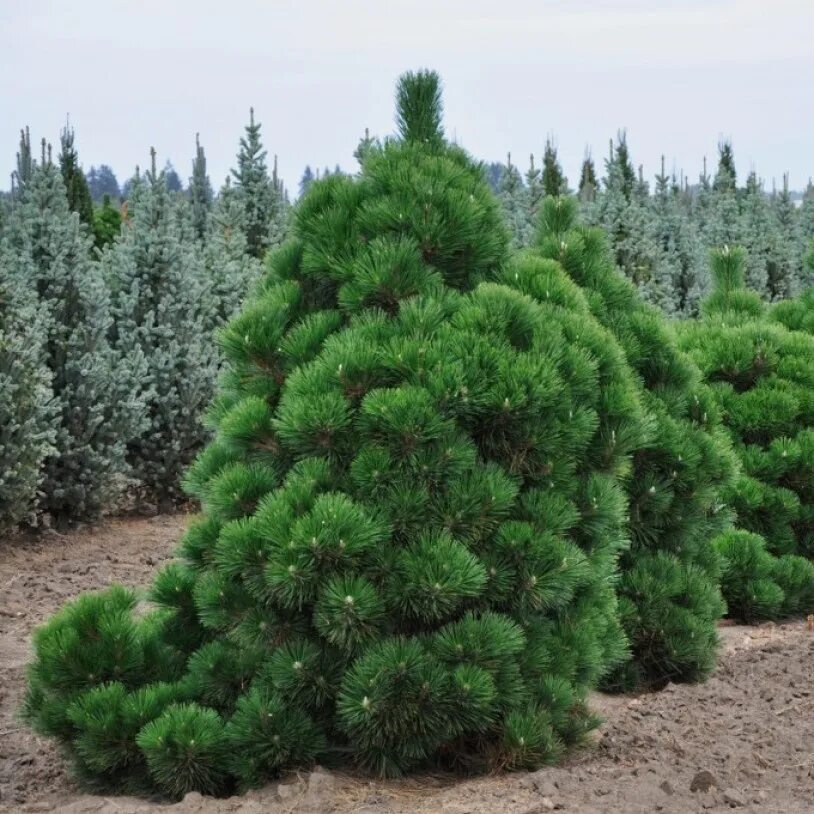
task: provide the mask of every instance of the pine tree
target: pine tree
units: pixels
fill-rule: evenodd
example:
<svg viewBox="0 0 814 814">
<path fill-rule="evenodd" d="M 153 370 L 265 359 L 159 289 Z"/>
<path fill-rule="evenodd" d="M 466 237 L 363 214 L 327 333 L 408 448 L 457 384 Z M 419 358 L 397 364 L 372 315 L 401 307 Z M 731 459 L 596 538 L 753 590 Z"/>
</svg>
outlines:
<svg viewBox="0 0 814 814">
<path fill-rule="evenodd" d="M 719 153 L 718 169 L 713 182 L 713 192 L 728 192 L 735 193 L 737 190 L 737 176 L 734 159 L 734 154 L 731 141 L 724 140 L 719 143 L 718 149 Z"/>
<path fill-rule="evenodd" d="M 310 165 L 306 165 L 305 170 L 304 170 L 299 183 L 299 197 L 302 197 L 306 193 L 315 179 L 315 177 Z"/>
<path fill-rule="evenodd" d="M 116 176 L 110 166 L 103 164 L 98 167 L 92 166 L 87 175 L 87 180 L 90 193 L 93 201 L 97 203 L 102 201 L 106 194 L 113 200 L 117 199 L 123 196 Z"/>
<path fill-rule="evenodd" d="M 133 379 L 141 374 L 138 356 L 119 355 L 110 347 L 107 337 L 112 321 L 108 292 L 98 266 L 90 258 L 90 238 L 80 224 L 78 214 L 70 211 L 60 170 L 53 165 L 43 143 L 42 159 L 25 188 L 9 229 L 8 242 L 20 285 L 36 293 L 36 305 L 44 320 L 45 362 L 50 372 L 56 411 L 55 451 L 45 460 L 40 508 L 60 523 L 96 518 L 116 501 L 127 482 L 128 470 L 125 460 L 125 445 L 140 429 L 143 405 L 135 395 Z"/>
<path fill-rule="evenodd" d="M 530 157 L 529 168 L 526 173 L 526 184 L 525 182 L 527 209 L 526 220 L 529 225 L 536 222 L 537 215 L 544 193 L 541 178 L 541 173 L 539 168 L 535 167 L 533 153 Z"/>
<path fill-rule="evenodd" d="M 770 296 L 768 287 L 769 277 L 777 277 L 775 269 L 778 234 L 768 200 L 761 183 L 754 171 L 748 176 L 742 199 L 741 225 L 740 233 L 743 237 L 743 246 L 746 251 L 745 284 L 765 298 Z"/>
<path fill-rule="evenodd" d="M 121 231 L 122 217 L 121 212 L 118 207 L 113 206 L 109 194 L 104 194 L 102 205 L 94 210 L 92 229 L 96 248 L 100 251 L 113 242 Z"/>
<path fill-rule="evenodd" d="M 0 531 L 7 532 L 21 522 L 33 519 L 37 507 L 44 459 L 52 453 L 54 411 L 51 388 L 51 376 L 45 362 L 43 315 L 38 311 L 32 292 L 20 285 L 20 263 L 27 258 L 19 258 L 6 246 L 0 243 Z"/>
<path fill-rule="evenodd" d="M 803 256 L 805 256 L 811 241 L 814 237 L 814 183 L 809 179 L 799 211 L 799 229 Z"/>
<path fill-rule="evenodd" d="M 656 259 L 657 275 L 656 288 L 665 298 L 664 302 L 657 302 L 665 312 L 682 316 L 693 316 L 697 314 L 700 302 L 708 287 L 706 268 L 701 241 L 682 204 L 679 192 L 666 173 L 664 156 L 661 158 L 661 173 L 656 177 L 656 185 L 652 205 L 652 236 L 658 253 Z"/>
<path fill-rule="evenodd" d="M 609 156 L 606 162 L 606 175 L 603 181 L 604 187 L 596 206 L 596 223 L 607 232 L 616 264 L 623 273 L 649 301 L 665 305 L 671 300 L 672 292 L 664 289 L 663 282 L 658 276 L 656 259 L 658 250 L 653 238 L 652 218 L 647 197 L 637 193 L 636 177 L 629 160 L 624 135 L 620 134 L 617 148 L 611 141 Z"/>
<path fill-rule="evenodd" d="M 736 185 L 736 176 L 731 142 L 723 141 L 719 145 L 719 159 L 717 171 L 705 205 L 703 238 L 709 248 L 720 248 L 739 244 L 742 240 L 739 194 Z"/>
<path fill-rule="evenodd" d="M 612 593 L 616 559 L 624 541 L 624 499 L 616 479 L 628 467 L 628 448 L 641 444 L 644 421 L 631 372 L 613 338 L 592 319 L 584 297 L 556 263 L 525 255 L 507 263 L 507 235 L 481 170 L 462 150 L 443 141 L 437 75 L 422 73 L 403 76 L 398 97 L 400 136 L 367 154 L 360 177 L 332 176 L 314 184 L 297 209 L 292 239 L 270 257 L 266 284 L 220 337 L 231 368 L 214 415 L 218 435 L 187 477 L 205 510 L 182 542 L 183 560 L 160 571 L 150 595 L 161 610 L 134 613 L 136 597 L 120 587 L 78 598 L 38 632 L 25 710 L 37 729 L 61 740 L 81 775 L 97 785 L 181 797 L 190 790 L 218 794 L 261 784 L 281 771 L 333 756 L 388 776 L 439 763 L 470 769 L 531 767 L 555 760 L 597 722 L 586 708 L 586 691 L 625 653 Z M 546 287 L 553 296 L 545 303 L 517 289 Z"/>
<path fill-rule="evenodd" d="M 691 216 L 705 244 L 709 227 L 712 191 L 711 180 L 707 168 L 707 157 L 703 156 L 702 170 L 699 176 L 696 193 L 693 197 L 691 204 Z"/>
<path fill-rule="evenodd" d="M 621 179 L 621 187 L 626 200 L 630 201 L 636 186 L 637 178 L 629 152 L 626 133 L 624 130 L 617 133 L 617 143 L 615 149 L 611 146 L 611 151 L 612 159 L 618 166 Z"/>
<path fill-rule="evenodd" d="M 93 222 L 93 205 L 87 181 L 78 161 L 78 154 L 74 144 L 74 132 L 69 123 L 61 132 L 61 150 L 59 158 L 60 168 L 67 196 L 69 208 L 73 211 L 78 213 L 80 221 L 90 227 Z"/>
<path fill-rule="evenodd" d="M 200 415 L 211 398 L 217 366 L 211 333 L 216 320 L 210 281 L 187 214 L 179 210 L 186 202 L 167 191 L 164 173 L 156 170 L 154 150 L 151 170 L 133 185 L 128 225 L 120 237 L 103 255 L 106 276 L 113 290 L 115 324 L 112 332 L 117 349 L 124 354 L 142 354 L 146 362 L 146 374 L 138 380 L 150 426 L 127 446 L 127 454 L 145 499 L 167 506 L 180 496 L 179 479 L 207 437 Z"/>
<path fill-rule="evenodd" d="M 282 202 L 279 193 L 268 174 L 266 159 L 267 153 L 262 144 L 260 133 L 261 125 L 255 122 L 253 108 L 250 108 L 250 121 L 246 128 L 246 135 L 241 138 L 239 151 L 237 157 L 237 168 L 232 170 L 235 183 L 235 189 L 244 208 L 244 221 L 249 252 L 255 257 L 262 258 L 270 243 L 269 229 L 273 221 L 279 217 Z"/>
<path fill-rule="evenodd" d="M 635 447 L 632 467 L 626 480 L 632 545 L 622 556 L 619 592 L 621 617 L 632 646 L 633 659 L 608 682 L 611 687 L 629 687 L 644 683 L 656 687 L 668 681 L 698 680 L 708 675 L 714 665 L 717 642 L 716 623 L 724 609 L 717 586 L 719 562 L 711 537 L 728 526 L 728 513 L 721 511 L 723 493 L 731 483 L 735 472 L 734 457 L 708 390 L 700 383 L 699 371 L 680 349 L 674 332 L 659 312 L 639 301 L 631 284 L 617 274 L 601 230 L 575 227 L 577 204 L 572 198 L 547 199 L 542 211 L 538 241 L 542 255 L 559 261 L 572 279 L 581 286 L 597 319 L 617 338 L 638 378 L 642 399 L 651 418 L 651 438 Z M 628 443 L 617 435 L 611 437 L 611 443 Z"/>
<path fill-rule="evenodd" d="M 275 154 L 273 161 L 273 166 L 271 178 L 271 182 L 275 203 L 268 231 L 268 248 L 273 249 L 278 247 L 284 242 L 288 232 L 290 211 L 290 203 L 287 191 L 278 172 L 278 160 Z M 334 175 L 341 175 L 342 171 L 337 164 Z"/>
<path fill-rule="evenodd" d="M 198 239 L 203 240 L 207 234 L 209 217 L 213 201 L 213 192 L 207 171 L 206 155 L 203 147 L 200 143 L 199 134 L 196 132 L 196 155 L 192 163 L 192 175 L 189 181 L 188 191 L 192 210 L 193 225 Z"/>
<path fill-rule="evenodd" d="M 742 463 L 744 471 L 728 495 L 742 529 L 765 538 L 767 551 L 775 556 L 814 557 L 814 536 L 811 507 L 814 503 L 814 430 L 811 426 L 811 394 L 814 383 L 814 337 L 769 319 L 759 295 L 743 288 L 745 261 L 743 249 L 726 247 L 712 254 L 712 266 L 717 288 L 704 305 L 705 320 L 683 326 L 681 343 L 689 350 L 712 387 Z M 799 566 L 802 560 L 783 560 L 774 579 L 800 602 L 814 601 L 814 575 L 808 587 L 784 581 L 804 573 Z M 730 547 L 728 556 L 742 573 L 752 568 L 749 551 L 754 547 L 747 542 L 742 549 Z M 794 608 L 787 600 L 783 609 L 790 612 L 814 609 L 812 605 Z"/>
<path fill-rule="evenodd" d="M 26 125 L 26 128 L 20 130 L 20 137 L 19 150 L 16 157 L 16 170 L 12 177 L 12 182 L 16 184 L 17 195 L 21 195 L 26 186 L 30 181 L 33 174 L 35 163 L 32 155 L 29 129 Z"/>
<path fill-rule="evenodd" d="M 788 174 L 784 174 L 782 190 L 772 198 L 772 208 L 778 236 L 775 256 L 767 284 L 768 294 L 772 301 L 794 296 L 807 282 L 802 273 L 803 264 L 799 253 L 800 239 L 797 207 L 791 197 L 788 182 Z"/>
<path fill-rule="evenodd" d="M 552 140 L 548 138 L 545 145 L 543 161 L 542 180 L 543 194 L 547 196 L 555 196 L 567 194 L 568 190 L 567 179 L 563 173 L 559 161 L 556 148 Z"/>
<path fill-rule="evenodd" d="M 163 172 L 165 179 L 165 184 L 169 192 L 173 194 L 182 193 L 183 191 L 183 184 L 179 175 L 170 161 L 166 160 Z"/>
<path fill-rule="evenodd" d="M 598 184 L 595 167 L 590 151 L 586 151 L 586 154 L 582 164 L 578 193 L 579 199 L 583 206 L 589 205 L 595 202 L 598 188 Z"/>
<path fill-rule="evenodd" d="M 510 152 L 507 156 L 507 163 L 501 178 L 499 188 L 499 196 L 502 206 L 505 219 L 510 231 L 512 248 L 518 248 L 527 244 L 528 231 L 529 227 L 528 215 L 529 207 L 527 193 L 517 167 L 512 164 Z"/>
<path fill-rule="evenodd" d="M 376 145 L 376 139 L 370 135 L 369 128 L 365 128 L 365 132 L 354 152 L 354 156 L 361 167 L 369 150 Z M 310 167 L 306 167 L 306 171 L 310 171 Z M 301 195 L 303 191 L 301 186 Z"/>
<path fill-rule="evenodd" d="M 217 327 L 221 326 L 236 313 L 247 294 L 255 285 L 262 273 L 262 265 L 257 259 L 249 254 L 242 220 L 244 212 L 241 202 L 235 195 L 228 183 L 211 212 L 204 248 L 204 258 L 212 288 L 212 294 L 216 303 L 215 320 Z"/>
</svg>

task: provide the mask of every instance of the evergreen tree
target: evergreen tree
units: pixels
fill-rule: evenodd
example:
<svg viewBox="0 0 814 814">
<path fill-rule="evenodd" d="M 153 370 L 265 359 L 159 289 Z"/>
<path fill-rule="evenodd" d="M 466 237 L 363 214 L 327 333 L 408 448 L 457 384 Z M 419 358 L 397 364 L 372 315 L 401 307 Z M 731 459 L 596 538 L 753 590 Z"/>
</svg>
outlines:
<svg viewBox="0 0 814 814">
<path fill-rule="evenodd" d="M 546 141 L 544 152 L 542 178 L 543 194 L 547 196 L 557 196 L 567 194 L 568 190 L 567 183 L 567 179 L 564 175 L 557 156 L 557 150 L 552 141 L 549 137 Z"/>
<path fill-rule="evenodd" d="M 697 314 L 700 302 L 708 287 L 706 269 L 701 241 L 682 204 L 679 191 L 671 184 L 670 177 L 666 174 L 664 157 L 662 156 L 660 173 L 656 178 L 656 184 L 652 205 L 653 212 L 651 220 L 653 236 L 657 251 L 656 262 L 657 272 L 656 289 L 665 296 L 660 304 L 665 312 L 683 316 L 693 316 Z"/>
<path fill-rule="evenodd" d="M 703 219 L 703 239 L 709 248 L 719 248 L 736 245 L 743 241 L 739 196 L 736 184 L 736 175 L 731 142 L 723 141 L 719 144 L 719 156 L 718 167 L 708 197 L 704 202 L 706 208 Z M 704 172 L 706 175 L 706 162 Z"/>
<path fill-rule="evenodd" d="M 67 196 L 69 208 L 78 213 L 81 222 L 91 227 L 93 220 L 93 205 L 86 178 L 79 164 L 77 151 L 74 144 L 74 131 L 67 123 L 65 128 L 61 132 L 61 150 L 59 158 L 60 168 Z"/>
<path fill-rule="evenodd" d="M 207 163 L 204 148 L 200 143 L 199 134 L 196 132 L 196 155 L 192 163 L 192 175 L 190 179 L 188 188 L 191 205 L 194 230 L 198 239 L 203 240 L 207 234 L 209 216 L 213 200 L 213 192 L 207 171 Z"/>
<path fill-rule="evenodd" d="M 268 245 L 270 249 L 276 248 L 282 244 L 286 238 L 289 226 L 290 204 L 288 193 L 278 173 L 278 160 L 275 154 L 273 161 L 273 168 L 271 178 L 271 183 L 275 204 L 268 230 Z M 336 165 L 334 175 L 342 175 L 341 169 Z"/>
<path fill-rule="evenodd" d="M 169 192 L 174 194 L 183 192 L 183 185 L 180 177 L 170 161 L 167 159 L 163 172 L 165 179 L 165 184 Z"/>
<path fill-rule="evenodd" d="M 706 243 L 706 237 L 709 230 L 709 226 L 712 190 L 711 180 L 707 170 L 707 159 L 705 155 L 703 158 L 702 171 L 699 175 L 697 190 L 691 203 L 691 216 L 702 239 Z"/>
<path fill-rule="evenodd" d="M 370 136 L 369 128 L 365 128 L 365 133 L 354 152 L 354 156 L 361 167 L 369 150 L 376 144 L 376 139 Z M 302 195 L 304 191 L 301 183 L 300 194 Z M 306 172 L 310 172 L 310 167 L 306 167 Z"/>
<path fill-rule="evenodd" d="M 499 195 L 500 187 L 505 170 L 505 166 L 500 162 L 490 162 L 485 165 L 486 180 L 493 192 Z"/>
<path fill-rule="evenodd" d="M 502 205 L 504 216 L 509 228 L 511 237 L 510 244 L 512 248 L 518 248 L 527 244 L 529 226 L 528 215 L 529 207 L 527 193 L 517 167 L 512 164 L 510 152 L 507 156 L 507 163 L 500 181 L 499 198 Z"/>
<path fill-rule="evenodd" d="M 36 302 L 44 320 L 45 362 L 50 372 L 56 411 L 55 451 L 45 460 L 40 507 L 61 523 L 95 518 L 115 501 L 126 484 L 125 444 L 140 430 L 143 405 L 136 396 L 133 382 L 142 372 L 138 355 L 117 355 L 106 339 L 112 322 L 108 292 L 98 266 L 90 260 L 90 239 L 80 224 L 78 215 L 70 210 L 60 170 L 52 164 L 43 144 L 42 159 L 24 190 L 8 232 L 9 249 L 13 253 L 18 283 L 36 294 Z"/>
<path fill-rule="evenodd" d="M 720 565 L 711 538 L 730 523 L 726 512 L 721 511 L 722 495 L 735 477 L 735 460 L 708 389 L 701 384 L 698 370 L 679 348 L 677 337 L 659 312 L 639 301 L 631 284 L 617 274 L 602 231 L 575 227 L 577 204 L 572 198 L 547 199 L 542 211 L 538 240 L 543 256 L 558 260 L 572 279 L 582 287 L 597 319 L 617 338 L 638 378 L 642 399 L 651 418 L 651 438 L 635 447 L 634 462 L 625 482 L 629 501 L 631 548 L 622 555 L 619 590 L 621 617 L 632 646 L 633 659 L 608 685 L 627 688 L 642 683 L 658 686 L 668 681 L 698 680 L 708 675 L 714 665 L 717 643 L 716 622 L 725 610 L 717 586 Z M 611 443 L 627 443 L 617 435 L 611 437 Z"/>
<path fill-rule="evenodd" d="M 776 246 L 776 252 L 767 283 L 768 296 L 772 300 L 786 299 L 797 293 L 809 280 L 803 279 L 802 262 L 799 251 L 800 245 L 798 214 L 797 208 L 791 197 L 788 184 L 788 175 L 784 173 L 782 191 L 772 198 L 772 208 L 776 224 L 778 240 Z"/>
<path fill-rule="evenodd" d="M 218 434 L 187 478 L 206 510 L 182 543 L 183 560 L 160 571 L 150 595 L 160 611 L 134 613 L 135 597 L 120 587 L 78 598 L 37 633 L 25 714 L 38 730 L 61 740 L 80 773 L 98 786 L 161 792 L 177 799 L 191 790 L 217 794 L 261 784 L 281 771 L 333 756 L 389 776 L 436 763 L 476 769 L 533 767 L 555 760 L 597 722 L 586 708 L 586 691 L 625 653 L 614 600 L 615 561 L 624 542 L 624 501 L 616 477 L 628 467 L 628 449 L 642 444 L 644 419 L 625 357 L 610 335 L 592 320 L 584 297 L 556 263 L 524 255 L 507 264 L 505 230 L 480 168 L 442 137 L 437 75 L 424 73 L 402 77 L 399 96 L 400 137 L 367 154 L 360 177 L 334 176 L 315 184 L 297 208 L 292 240 L 272 255 L 263 288 L 221 336 L 230 365 L 213 419 Z M 542 292 L 546 284 L 553 298 L 537 302 L 516 287 Z"/>
<path fill-rule="evenodd" d="M 596 199 L 598 187 L 596 172 L 593 160 L 589 151 L 586 154 L 582 164 L 578 193 L 580 201 L 584 206 L 594 203 Z"/>
<path fill-rule="evenodd" d="M 533 154 L 531 154 L 529 168 L 526 173 L 526 194 L 527 208 L 526 220 L 529 225 L 536 222 L 537 215 L 544 192 L 541 179 L 541 173 L 539 168 L 535 167 Z"/>
<path fill-rule="evenodd" d="M 737 190 L 737 176 L 734 159 L 734 154 L 731 142 L 727 140 L 724 140 L 719 143 L 719 159 L 717 172 L 713 184 L 713 191 L 718 192 L 728 192 L 735 193 Z"/>
<path fill-rule="evenodd" d="M 799 229 L 802 248 L 802 253 L 804 256 L 813 238 L 814 240 L 814 183 L 809 179 L 799 211 Z"/>
<path fill-rule="evenodd" d="M 239 151 L 237 157 L 237 168 L 232 170 L 236 191 L 244 208 L 244 222 L 249 253 L 261 259 L 270 244 L 269 230 L 272 223 L 278 217 L 282 204 L 279 194 L 268 174 L 266 159 L 267 153 L 262 144 L 260 133 L 261 125 L 255 122 L 253 108 L 250 108 L 250 121 L 246 128 L 246 135 L 241 138 Z"/>
<path fill-rule="evenodd" d="M 743 246 L 746 250 L 745 282 L 749 288 L 765 297 L 770 297 L 768 285 L 770 277 L 777 278 L 775 266 L 778 235 L 768 200 L 761 183 L 753 170 L 748 177 L 742 199 L 742 222 L 740 233 L 743 237 Z"/>
<path fill-rule="evenodd" d="M 612 160 L 617 164 L 621 180 L 621 188 L 626 200 L 630 201 L 633 195 L 636 185 L 637 178 L 629 152 L 626 131 L 622 130 L 617 135 L 617 142 L 615 150 L 611 142 L 611 154 Z"/>
<path fill-rule="evenodd" d="M 92 229 L 96 248 L 101 251 L 106 246 L 112 243 L 121 231 L 122 217 L 120 210 L 111 204 L 110 195 L 104 194 L 102 205 L 94 210 Z"/>
<path fill-rule="evenodd" d="M 249 254 L 242 220 L 244 211 L 241 203 L 228 184 L 217 200 L 211 214 L 204 247 L 204 257 L 212 287 L 212 294 L 216 303 L 215 324 L 219 327 L 235 314 L 243 300 L 261 276 L 262 268 L 261 262 Z"/>
<path fill-rule="evenodd" d="M 624 137 L 621 133 L 617 148 L 611 143 L 609 156 L 606 162 L 606 175 L 603 180 L 604 188 L 596 206 L 596 223 L 608 233 L 615 261 L 621 271 L 649 301 L 664 305 L 672 300 L 672 291 L 664 289 L 663 282 L 656 273 L 657 269 L 656 258 L 658 251 L 654 241 L 650 208 L 646 197 L 636 194 L 636 176 L 630 164 Z M 633 182 L 628 176 L 633 172 Z"/>
<path fill-rule="evenodd" d="M 713 253 L 712 266 L 717 288 L 704 305 L 705 320 L 683 326 L 682 342 L 699 365 L 706 380 L 710 382 L 743 465 L 743 473 L 728 496 L 741 528 L 764 537 L 769 553 L 777 557 L 787 555 L 814 558 L 814 437 L 812 399 L 814 384 L 814 337 L 770 320 L 758 295 L 743 288 L 745 261 L 743 249 L 728 247 Z M 779 586 L 803 602 L 814 596 L 814 583 L 807 588 L 786 583 Z M 742 571 L 753 567 L 747 543 L 740 554 L 740 562 L 732 565 Z M 796 560 L 778 573 L 794 578 Z M 788 601 L 784 609 L 791 612 L 814 609 L 811 605 L 791 609 Z M 736 546 L 729 554 L 731 560 L 738 551 Z"/>
<path fill-rule="evenodd" d="M 21 195 L 26 186 L 30 182 L 35 165 L 31 149 L 30 134 L 28 126 L 24 129 L 20 129 L 20 137 L 19 150 L 16 157 L 16 170 L 12 178 L 13 184 L 16 183 L 16 190 L 18 195 Z"/>
<path fill-rule="evenodd" d="M 315 179 L 315 177 L 310 165 L 306 165 L 305 170 L 304 170 L 299 183 L 299 197 L 302 197 L 308 190 Z"/>
<path fill-rule="evenodd" d="M 138 180 L 133 187 L 128 226 L 103 255 L 106 276 L 113 290 L 115 322 L 112 333 L 116 346 L 122 354 L 140 353 L 146 361 L 147 373 L 137 381 L 149 421 L 147 429 L 127 445 L 127 455 L 145 497 L 166 507 L 179 497 L 180 477 L 208 435 L 200 418 L 211 397 L 217 365 L 211 333 L 216 320 L 211 285 L 190 223 L 179 209 L 186 202 L 168 193 L 164 172 L 156 171 L 154 150 L 151 169 L 143 180 Z"/>
<path fill-rule="evenodd" d="M 108 195 L 111 199 L 118 199 L 123 195 L 115 174 L 107 164 L 103 164 L 98 167 L 92 166 L 87 175 L 87 180 L 90 193 L 93 201 L 98 203 L 103 200 L 104 195 Z"/>
<path fill-rule="evenodd" d="M 42 316 L 30 291 L 20 285 L 20 264 L 27 258 L 19 258 L 0 242 L 0 531 L 7 532 L 21 522 L 33 519 L 37 507 L 44 459 L 52 453 L 54 410 L 50 385 L 51 375 L 45 363 L 44 330 Z"/>
</svg>

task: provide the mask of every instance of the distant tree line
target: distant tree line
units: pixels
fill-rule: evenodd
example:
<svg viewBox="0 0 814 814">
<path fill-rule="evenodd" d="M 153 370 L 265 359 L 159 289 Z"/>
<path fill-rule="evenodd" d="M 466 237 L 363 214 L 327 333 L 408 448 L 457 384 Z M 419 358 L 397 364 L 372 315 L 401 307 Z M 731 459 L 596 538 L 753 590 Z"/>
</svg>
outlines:
<svg viewBox="0 0 814 814">
<path fill-rule="evenodd" d="M 524 175 L 509 157 L 505 162 L 486 165 L 487 178 L 500 197 L 515 246 L 528 246 L 536 223 L 537 212 L 543 197 L 575 192 L 579 200 L 583 223 L 600 226 L 607 232 L 618 267 L 634 283 L 644 298 L 675 316 L 696 316 L 701 300 L 713 289 L 708 253 L 714 247 L 741 245 L 747 250 L 746 284 L 768 302 L 793 297 L 814 283 L 811 269 L 805 263 L 806 250 L 814 237 L 814 185 L 810 181 L 801 202 L 795 200 L 785 174 L 780 186 L 767 191 L 763 182 L 753 170 L 739 186 L 732 144 L 725 140 L 719 145 L 717 167 L 711 176 L 705 158 L 701 175 L 694 184 L 683 174 L 667 173 L 664 160 L 652 186 L 632 161 L 625 132 L 620 132 L 610 146 L 601 177 L 590 154 L 585 157 L 575 189 L 570 189 L 552 140 L 546 142 L 541 168 L 532 159 Z"/>
</svg>

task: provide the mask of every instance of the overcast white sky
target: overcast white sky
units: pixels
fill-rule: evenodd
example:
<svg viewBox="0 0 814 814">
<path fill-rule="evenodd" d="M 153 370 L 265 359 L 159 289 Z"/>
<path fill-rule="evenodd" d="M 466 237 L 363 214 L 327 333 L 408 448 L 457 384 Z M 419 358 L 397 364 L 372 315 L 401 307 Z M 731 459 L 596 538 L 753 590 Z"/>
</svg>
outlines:
<svg viewBox="0 0 814 814">
<path fill-rule="evenodd" d="M 366 126 L 376 135 L 393 131 L 393 85 L 400 71 L 420 67 L 436 68 L 444 79 L 447 132 L 479 158 L 502 161 L 508 149 L 524 169 L 530 152 L 540 155 L 547 134 L 555 136 L 568 177 L 574 183 L 586 144 L 601 163 L 610 135 L 626 126 L 634 160 L 652 176 L 663 151 L 669 164 L 697 177 L 704 153 L 713 158 L 719 137 L 732 137 L 740 177 L 753 167 L 769 182 L 790 170 L 792 187 L 801 188 L 814 170 L 814 1 L 805 0 L 333 0 L 0 0 L 0 169 L 7 180 L 14 163 L 20 126 L 30 124 L 34 141 L 44 136 L 55 142 L 69 112 L 83 165 L 109 163 L 123 182 L 137 162 L 145 167 L 151 145 L 173 162 L 186 183 L 197 130 L 201 133 L 214 185 L 219 186 L 232 163 L 250 104 L 255 107 L 269 152 L 278 154 L 282 176 L 293 190 L 305 165 L 355 167 L 351 154 Z"/>
</svg>

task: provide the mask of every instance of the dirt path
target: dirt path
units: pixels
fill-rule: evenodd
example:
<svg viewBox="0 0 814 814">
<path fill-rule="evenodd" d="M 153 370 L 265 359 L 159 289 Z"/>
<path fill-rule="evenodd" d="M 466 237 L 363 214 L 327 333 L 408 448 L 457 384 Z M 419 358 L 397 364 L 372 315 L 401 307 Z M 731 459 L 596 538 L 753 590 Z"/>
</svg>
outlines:
<svg viewBox="0 0 814 814">
<path fill-rule="evenodd" d="M 449 812 L 453 814 L 541 814 L 552 809 L 590 814 L 656 812 L 679 813 L 732 810 L 777 813 L 814 812 L 814 635 L 800 622 L 754 628 L 722 627 L 724 650 L 716 675 L 702 686 L 670 686 L 659 694 L 630 697 L 596 696 L 595 703 L 606 719 L 593 747 L 575 754 L 566 766 L 527 774 L 494 776 L 465 781 L 433 776 L 388 783 L 319 771 L 294 777 L 241 798 L 213 800 L 190 795 L 174 807 L 128 798 L 105 798 L 81 794 L 65 773 L 64 765 L 51 743 L 34 736 L 14 717 L 22 692 L 31 630 L 62 603 L 83 589 L 100 587 L 115 579 L 131 585 L 144 584 L 160 562 L 168 557 L 187 520 L 181 515 L 112 521 L 95 530 L 0 542 L 0 811 L 106 812 L 124 814 L 167 812 L 227 812 L 377 814 Z M 714 784 L 709 790 L 690 790 L 693 783 L 704 786 L 704 778 Z"/>
</svg>

